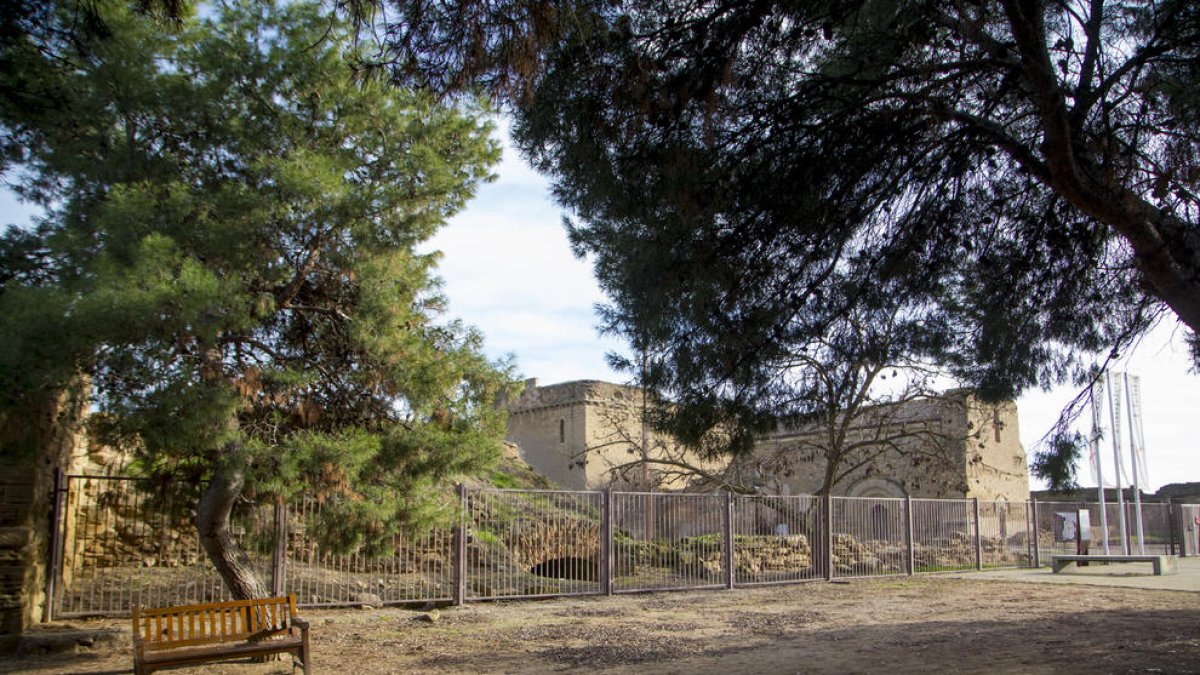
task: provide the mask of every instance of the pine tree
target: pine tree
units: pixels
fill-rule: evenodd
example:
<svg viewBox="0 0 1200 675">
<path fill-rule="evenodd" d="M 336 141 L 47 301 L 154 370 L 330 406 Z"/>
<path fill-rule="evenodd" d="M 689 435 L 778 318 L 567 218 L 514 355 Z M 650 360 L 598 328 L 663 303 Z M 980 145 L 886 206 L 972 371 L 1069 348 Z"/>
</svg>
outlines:
<svg viewBox="0 0 1200 675">
<path fill-rule="evenodd" d="M 347 60 L 356 49 L 348 31 L 315 4 L 251 2 L 217 6 L 209 18 L 185 16 L 170 26 L 116 4 L 98 4 L 100 29 L 70 34 L 79 5 L 66 2 L 41 11 L 31 29 L 3 36 L 0 105 L 4 159 L 23 196 L 46 209 L 35 231 L 9 229 L 0 248 L 0 415 L 12 419 L 30 402 L 83 376 L 92 383 L 97 433 L 136 448 L 138 468 L 196 499 L 200 540 L 235 597 L 261 596 L 266 592 L 231 533 L 230 512 L 242 500 L 285 500 L 304 490 L 324 500 L 324 539 L 342 547 L 381 547 L 401 528 L 433 518 L 443 510 L 436 487 L 443 477 L 479 469 L 498 455 L 505 417 L 492 403 L 513 379 L 505 367 L 486 360 L 477 331 L 445 319 L 434 271 L 437 255 L 419 249 L 469 198 L 499 157 L 483 107 L 474 103 L 440 106 L 426 96 L 354 77 Z"/>
</svg>

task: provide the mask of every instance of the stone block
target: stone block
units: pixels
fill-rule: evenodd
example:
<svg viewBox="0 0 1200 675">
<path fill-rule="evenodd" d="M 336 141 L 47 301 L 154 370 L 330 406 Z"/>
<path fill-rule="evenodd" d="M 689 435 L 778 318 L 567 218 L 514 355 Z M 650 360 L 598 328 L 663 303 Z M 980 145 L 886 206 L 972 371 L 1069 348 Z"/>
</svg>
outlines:
<svg viewBox="0 0 1200 675">
<path fill-rule="evenodd" d="M 33 529 L 28 527 L 0 527 L 0 549 L 23 549 L 32 541 Z"/>
<path fill-rule="evenodd" d="M 14 526 L 23 524 L 28 519 L 31 507 L 27 504 L 14 504 L 0 503 L 0 526 Z"/>
<path fill-rule="evenodd" d="M 4 502 L 10 504 L 28 504 L 32 502 L 34 497 L 34 486 L 31 484 L 8 484 L 3 487 Z"/>
</svg>

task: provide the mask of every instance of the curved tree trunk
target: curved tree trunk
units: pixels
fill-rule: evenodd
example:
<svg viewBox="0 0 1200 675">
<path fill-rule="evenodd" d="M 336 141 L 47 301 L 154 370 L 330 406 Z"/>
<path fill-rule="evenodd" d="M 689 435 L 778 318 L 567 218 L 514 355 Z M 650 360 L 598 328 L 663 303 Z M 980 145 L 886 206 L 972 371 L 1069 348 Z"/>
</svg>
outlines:
<svg viewBox="0 0 1200 675">
<path fill-rule="evenodd" d="M 236 599 L 246 599 L 270 597 L 270 592 L 254 568 L 246 552 L 233 537 L 230 519 L 233 507 L 244 487 L 244 467 L 227 463 L 217 469 L 209 485 L 201 496 L 197 509 L 196 522 L 201 543 L 225 584 Z"/>
</svg>

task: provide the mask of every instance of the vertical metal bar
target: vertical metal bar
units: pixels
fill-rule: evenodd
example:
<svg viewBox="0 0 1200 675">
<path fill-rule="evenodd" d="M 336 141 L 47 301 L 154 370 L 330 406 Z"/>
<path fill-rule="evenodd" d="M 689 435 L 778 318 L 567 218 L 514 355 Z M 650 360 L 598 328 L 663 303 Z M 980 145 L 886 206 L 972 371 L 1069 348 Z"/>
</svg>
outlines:
<svg viewBox="0 0 1200 675">
<path fill-rule="evenodd" d="M 972 498 L 973 515 L 975 530 L 975 565 L 977 570 L 982 570 L 983 566 L 982 551 L 982 538 L 980 524 L 980 506 L 978 498 Z"/>
<path fill-rule="evenodd" d="M 911 495 L 906 495 L 905 500 L 905 544 L 907 553 L 906 558 L 906 573 L 911 576 L 915 574 L 915 544 L 913 510 L 913 503 Z"/>
<path fill-rule="evenodd" d="M 602 499 L 600 538 L 600 559 L 599 563 L 600 591 L 602 595 L 612 595 L 613 591 L 612 585 L 613 567 L 613 509 L 611 488 L 607 487 L 603 490 Z"/>
<path fill-rule="evenodd" d="M 1030 499 L 1031 517 L 1033 525 L 1032 530 L 1033 552 L 1033 568 L 1041 568 L 1040 555 L 1040 538 L 1039 523 L 1038 504 L 1036 498 Z"/>
<path fill-rule="evenodd" d="M 465 604 L 466 597 L 467 537 L 466 532 L 469 518 L 467 490 L 465 484 L 460 483 L 456 488 L 459 498 L 461 512 L 457 526 L 453 531 L 455 570 L 453 598 L 452 599 L 454 605 L 459 606 Z"/>
<path fill-rule="evenodd" d="M 823 499 L 823 523 L 824 525 L 822 535 L 823 543 L 822 550 L 824 570 L 826 580 L 832 580 L 834 577 L 834 570 L 832 562 L 833 538 L 833 520 L 832 495 L 827 493 Z"/>
<path fill-rule="evenodd" d="M 61 566 L 61 558 L 60 549 L 64 540 L 60 531 L 60 523 L 62 514 L 61 497 L 65 475 L 61 467 L 56 467 L 54 472 L 51 499 L 51 506 L 49 546 L 50 568 L 46 578 L 45 601 L 43 612 L 43 622 L 53 621 L 57 580 Z"/>
<path fill-rule="evenodd" d="M 1175 508 L 1173 497 L 1169 497 L 1167 504 L 1167 518 L 1168 540 L 1168 549 L 1170 555 L 1177 555 L 1176 539 Z"/>
<path fill-rule="evenodd" d="M 731 491 L 727 490 L 724 492 L 723 525 L 723 537 L 724 547 L 723 554 L 724 580 L 726 589 L 732 590 L 736 583 L 734 563 L 735 558 L 734 551 L 733 512 L 733 500 Z"/>
<path fill-rule="evenodd" d="M 272 590 L 275 597 L 283 597 L 285 586 L 287 539 L 287 518 L 286 507 L 281 500 L 277 500 L 273 510 L 274 522 L 275 545 L 273 554 L 272 577 Z"/>
</svg>

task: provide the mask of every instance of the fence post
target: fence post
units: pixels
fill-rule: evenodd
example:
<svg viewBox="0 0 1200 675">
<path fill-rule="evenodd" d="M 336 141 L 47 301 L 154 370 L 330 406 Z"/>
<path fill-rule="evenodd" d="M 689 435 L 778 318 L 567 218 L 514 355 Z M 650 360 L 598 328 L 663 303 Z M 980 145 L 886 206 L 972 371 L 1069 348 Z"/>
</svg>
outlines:
<svg viewBox="0 0 1200 675">
<path fill-rule="evenodd" d="M 1173 497 L 1169 497 L 1167 503 L 1167 518 L 1168 540 L 1168 547 L 1169 555 L 1177 555 L 1176 539 L 1175 508 Z"/>
<path fill-rule="evenodd" d="M 724 493 L 723 524 L 723 537 L 724 543 L 723 554 L 724 580 L 726 589 L 733 589 L 735 585 L 733 517 L 733 505 L 732 492 L 727 489 Z"/>
<path fill-rule="evenodd" d="M 1033 553 L 1033 568 L 1041 568 L 1040 557 L 1040 535 L 1039 528 L 1038 505 L 1036 498 L 1031 498 L 1030 502 L 1031 506 L 1032 531 Z"/>
<path fill-rule="evenodd" d="M 602 595 L 612 595 L 613 559 L 613 508 L 611 487 L 605 487 L 602 493 L 602 503 L 600 537 L 600 589 Z"/>
<path fill-rule="evenodd" d="M 975 562 L 976 570 L 982 570 L 983 566 L 982 551 L 982 540 L 980 522 L 980 513 L 979 498 L 972 498 L 973 508 L 973 515 L 975 530 Z"/>
<path fill-rule="evenodd" d="M 288 535 L 287 528 L 287 508 L 281 501 L 277 501 L 274 507 L 274 522 L 275 544 L 273 555 L 272 582 L 272 591 L 274 596 L 279 597 L 285 594 L 287 539 Z"/>
<path fill-rule="evenodd" d="M 459 606 L 465 604 L 466 599 L 467 573 L 467 525 L 469 516 L 467 488 L 465 484 L 459 483 L 456 488 L 459 497 L 460 507 L 460 514 L 459 521 L 453 532 L 455 571 L 453 596 L 452 601 L 454 605 Z"/>
<path fill-rule="evenodd" d="M 905 515 L 906 527 L 905 532 L 907 556 L 906 557 L 906 573 L 911 576 L 915 574 L 915 539 L 914 532 L 913 501 L 911 495 L 905 495 Z"/>
<path fill-rule="evenodd" d="M 826 581 L 834 579 L 834 567 L 832 562 L 833 552 L 833 527 L 832 496 L 828 492 L 824 497 L 823 502 L 823 516 L 824 526 L 822 534 L 823 536 L 823 550 Z"/>
<path fill-rule="evenodd" d="M 62 512 L 62 492 L 65 491 L 66 477 L 61 467 L 56 467 L 53 478 L 51 501 L 50 528 L 48 542 L 50 563 L 46 581 L 46 591 L 45 604 L 43 610 L 43 622 L 53 622 L 56 588 L 57 582 L 61 571 L 62 557 L 61 549 L 63 545 L 61 528 Z"/>
</svg>

